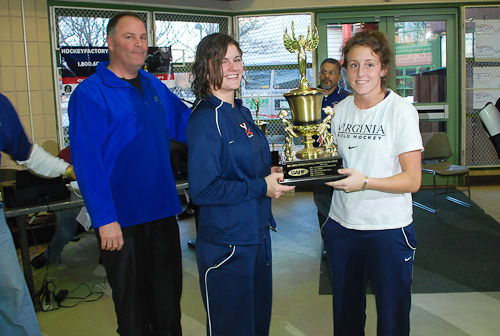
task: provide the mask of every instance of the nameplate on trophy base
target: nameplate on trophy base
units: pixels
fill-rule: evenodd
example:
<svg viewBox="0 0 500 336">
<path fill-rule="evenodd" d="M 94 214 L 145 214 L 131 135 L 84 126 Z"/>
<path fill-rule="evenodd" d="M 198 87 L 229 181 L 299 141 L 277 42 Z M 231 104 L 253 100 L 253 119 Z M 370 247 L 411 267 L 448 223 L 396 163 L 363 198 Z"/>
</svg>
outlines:
<svg viewBox="0 0 500 336">
<path fill-rule="evenodd" d="M 287 185 L 295 185 L 319 183 L 323 183 L 338 180 L 346 177 L 349 175 L 342 174 L 338 174 L 338 169 L 343 168 L 342 163 L 342 157 L 338 155 L 327 157 L 323 157 L 315 159 L 296 159 L 289 161 L 285 160 L 283 153 L 281 153 L 281 165 L 284 176 L 284 180 L 280 183 Z"/>
</svg>

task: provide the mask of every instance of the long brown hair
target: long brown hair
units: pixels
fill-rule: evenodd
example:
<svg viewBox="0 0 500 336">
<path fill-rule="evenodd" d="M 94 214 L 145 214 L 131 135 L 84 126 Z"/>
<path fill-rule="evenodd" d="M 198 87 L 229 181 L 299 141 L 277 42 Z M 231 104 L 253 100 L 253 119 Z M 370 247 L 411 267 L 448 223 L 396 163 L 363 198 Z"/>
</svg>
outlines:
<svg viewBox="0 0 500 336">
<path fill-rule="evenodd" d="M 192 80 L 191 89 L 198 99 L 211 95 L 210 85 L 216 90 L 220 89 L 223 81 L 222 66 L 222 62 L 226 54 L 229 45 L 235 45 L 241 55 L 243 55 L 238 42 L 228 35 L 220 33 L 214 33 L 203 38 L 197 47 L 195 59 L 192 70 L 191 77 Z"/>
</svg>

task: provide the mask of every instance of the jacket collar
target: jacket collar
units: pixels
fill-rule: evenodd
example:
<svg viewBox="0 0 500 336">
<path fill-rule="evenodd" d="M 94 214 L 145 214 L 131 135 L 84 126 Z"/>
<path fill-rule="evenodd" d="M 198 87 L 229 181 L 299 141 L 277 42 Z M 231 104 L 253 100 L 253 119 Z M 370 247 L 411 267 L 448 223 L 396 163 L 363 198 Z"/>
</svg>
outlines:
<svg viewBox="0 0 500 336">
<path fill-rule="evenodd" d="M 110 70 L 106 67 L 109 65 L 109 61 L 101 61 L 97 66 L 96 71 L 102 79 L 105 85 L 111 87 L 127 87 L 131 85 L 117 76 Z M 146 76 L 146 72 L 140 68 L 139 74 L 141 82 L 151 80 Z"/>
<path fill-rule="evenodd" d="M 210 96 L 206 96 L 204 99 L 210 102 L 216 106 L 218 106 L 220 105 L 222 101 L 218 98 L 213 95 L 208 95 Z M 242 102 L 243 101 L 239 99 L 235 99 L 235 107 L 241 110 Z M 224 101 L 223 106 L 230 108 L 231 108 L 230 104 L 225 102 Z"/>
<path fill-rule="evenodd" d="M 334 91 L 333 90 L 331 94 L 340 94 L 340 92 L 341 88 L 339 84 L 337 83 L 336 89 Z M 321 89 L 321 85 L 317 85 L 319 86 L 317 87 Z M 328 95 L 325 95 L 325 97 L 328 97 Z"/>
</svg>

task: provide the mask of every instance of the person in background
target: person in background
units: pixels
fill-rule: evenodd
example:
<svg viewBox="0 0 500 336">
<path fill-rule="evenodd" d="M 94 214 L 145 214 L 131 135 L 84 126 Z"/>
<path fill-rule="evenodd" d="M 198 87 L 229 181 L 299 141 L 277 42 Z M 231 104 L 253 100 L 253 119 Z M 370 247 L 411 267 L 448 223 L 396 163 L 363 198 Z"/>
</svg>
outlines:
<svg viewBox="0 0 500 336">
<path fill-rule="evenodd" d="M 242 106 L 242 101 L 235 98 L 235 92 L 239 89 L 243 74 L 242 53 L 238 43 L 228 35 L 217 33 L 205 37 L 198 45 L 192 72 L 192 89 L 196 96 L 203 99 L 191 115 L 187 129 L 188 151 L 188 176 L 191 198 L 199 207 L 199 225 L 196 243 L 196 250 L 201 292 L 207 315 L 207 335 L 235 335 L 242 336 L 269 335 L 272 300 L 272 277 L 270 229 L 274 229 L 275 222 L 271 212 L 271 198 L 277 198 L 294 187 L 279 184 L 278 180 L 283 180 L 283 174 L 276 168 L 271 168 L 271 155 L 266 137 L 254 123 L 249 110 Z"/>
<path fill-rule="evenodd" d="M 11 232 L 6 222 L 2 204 L 0 201 L 0 325 L 0 335 L 21 335 L 32 336 L 41 335 L 40 329 L 31 298 L 22 272 L 19 263 Z M 56 177 L 64 174 L 69 175 L 73 173 L 73 166 L 49 154 L 36 144 L 32 145 L 28 139 L 17 114 L 11 103 L 4 95 L 0 94 L 0 151 L 7 153 L 16 161 L 38 174 L 47 177 Z"/>
<path fill-rule="evenodd" d="M 334 332 L 336 336 L 363 335 L 365 326 L 366 287 L 369 280 L 375 294 L 377 309 L 377 335 L 410 335 L 410 317 L 412 274 L 416 240 L 412 216 L 412 193 L 418 191 L 421 181 L 421 153 L 423 149 L 419 126 L 418 113 L 413 106 L 387 87 L 394 56 L 387 38 L 382 32 L 364 31 L 356 34 L 348 40 L 343 48 L 343 58 L 349 81 L 354 93 L 335 106 L 335 114 L 332 120 L 332 129 L 345 169 L 340 169 L 338 173 L 349 175 L 345 179 L 325 183 L 334 189 L 328 221 L 322 226 L 333 292 Z"/>
<path fill-rule="evenodd" d="M 75 239 L 75 235 L 79 224 L 76 219 L 82 208 L 76 208 L 72 209 L 58 211 L 54 214 L 57 218 L 57 225 L 56 230 L 46 250 L 41 254 L 35 257 L 31 260 L 31 264 L 35 269 L 39 269 L 50 264 L 54 263 L 61 254 L 66 244 L 70 241 Z M 70 146 L 66 146 L 57 156 L 72 165 Z"/>
<path fill-rule="evenodd" d="M 107 28 L 107 39 L 110 62 L 100 62 L 95 73 L 86 79 L 73 91 L 69 104 L 70 125 L 69 130 L 72 157 L 79 186 L 96 233 L 102 259 L 111 286 L 118 326 L 117 332 L 121 335 L 182 335 L 180 301 L 182 289 L 182 270 L 178 223 L 175 216 L 182 210 L 170 161 L 169 139 L 185 142 L 185 130 L 191 110 L 153 75 L 142 70 L 148 49 L 146 25 L 136 13 L 122 12 L 110 19 Z"/>
<path fill-rule="evenodd" d="M 332 58 L 326 58 L 321 64 L 319 75 L 320 75 L 320 83 L 319 88 L 325 90 L 326 92 L 322 102 L 322 108 L 324 108 L 328 106 L 333 107 L 349 95 L 349 92 L 340 87 L 339 82 L 342 79 L 341 66 L 340 62 Z M 313 198 L 317 209 L 317 213 L 320 227 L 326 222 L 330 208 L 333 190 L 332 188 L 321 183 L 317 183 L 313 185 Z M 322 120 L 327 117 L 323 109 L 322 110 Z M 322 256 L 326 256 L 326 252 L 324 250 Z"/>
<path fill-rule="evenodd" d="M 342 88 L 339 83 L 342 79 L 341 63 L 337 60 L 332 58 L 327 58 L 321 63 L 319 75 L 320 75 L 320 83 L 319 88 L 320 88 L 326 91 L 322 104 L 322 108 L 329 106 L 333 107 L 345 98 L 351 94 Z M 322 109 L 322 119 L 326 118 L 326 114 Z"/>
</svg>

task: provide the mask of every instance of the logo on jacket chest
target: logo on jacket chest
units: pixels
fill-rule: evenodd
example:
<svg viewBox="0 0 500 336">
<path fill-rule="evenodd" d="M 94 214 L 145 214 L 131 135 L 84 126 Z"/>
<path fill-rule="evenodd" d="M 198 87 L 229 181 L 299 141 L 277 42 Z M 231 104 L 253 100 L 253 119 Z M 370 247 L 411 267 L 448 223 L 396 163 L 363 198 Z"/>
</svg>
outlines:
<svg viewBox="0 0 500 336">
<path fill-rule="evenodd" d="M 250 128 L 246 123 L 241 123 L 239 126 L 243 129 L 248 138 L 249 138 L 253 137 L 253 133 Z"/>
</svg>

